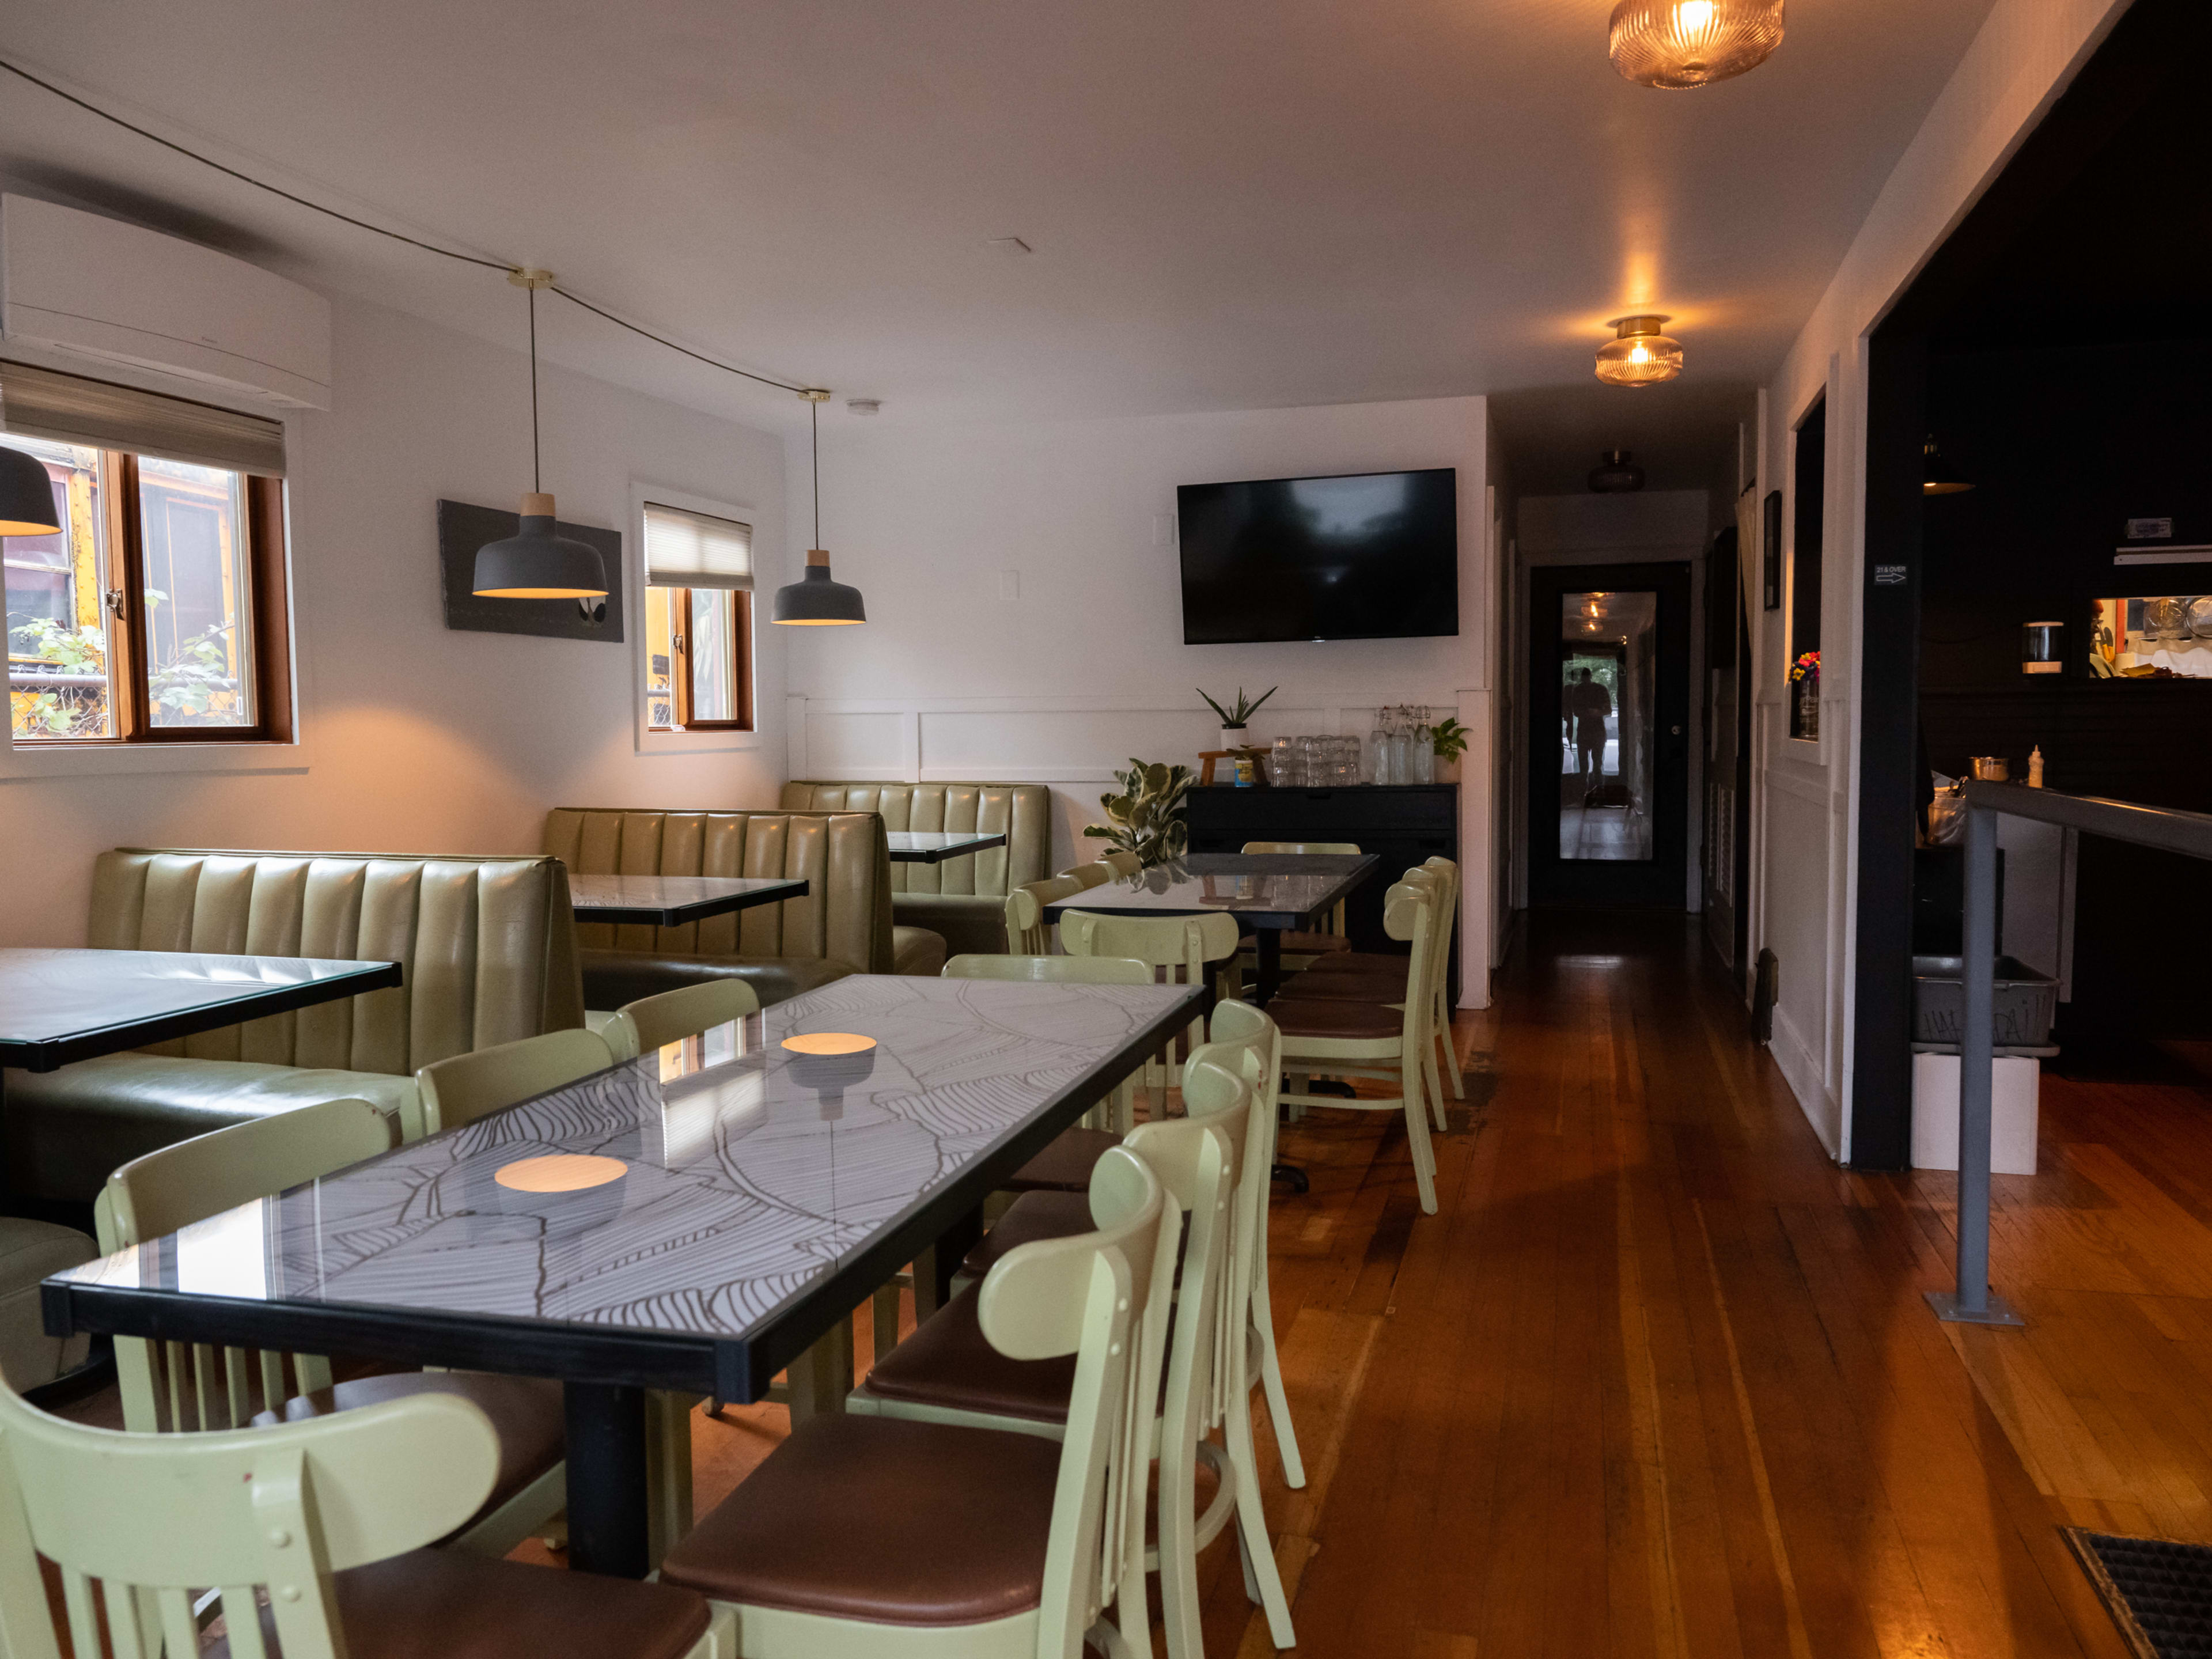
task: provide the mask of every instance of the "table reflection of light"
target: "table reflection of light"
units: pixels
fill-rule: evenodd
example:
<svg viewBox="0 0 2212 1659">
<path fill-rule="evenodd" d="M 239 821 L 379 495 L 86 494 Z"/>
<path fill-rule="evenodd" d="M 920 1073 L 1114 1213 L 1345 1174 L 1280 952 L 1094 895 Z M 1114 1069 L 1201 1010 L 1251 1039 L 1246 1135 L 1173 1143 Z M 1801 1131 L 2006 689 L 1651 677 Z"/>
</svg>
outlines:
<svg viewBox="0 0 2212 1659">
<path fill-rule="evenodd" d="M 741 1019 L 708 1029 L 701 1034 L 665 1045 L 658 1051 L 660 1081 L 665 1083 L 719 1066 L 729 1064 L 748 1053 L 745 1037 L 746 1021 Z"/>
<path fill-rule="evenodd" d="M 740 1127 L 746 1120 L 757 1115 L 766 1099 L 766 1079 L 763 1071 L 749 1068 L 733 1072 L 713 1085 L 664 1102 L 661 1116 L 661 1160 L 665 1168 L 679 1169 L 708 1154 L 720 1133 Z"/>
<path fill-rule="evenodd" d="M 539 1194 L 554 1194 L 586 1190 L 619 1180 L 628 1168 L 620 1159 L 590 1154 L 550 1154 L 518 1160 L 502 1166 L 494 1173 L 497 1184 L 516 1192 Z"/>
<path fill-rule="evenodd" d="M 824 1032 L 794 1035 L 783 1040 L 781 1046 L 795 1054 L 820 1056 L 848 1055 L 864 1052 L 876 1047 L 875 1038 L 855 1033 Z"/>
<path fill-rule="evenodd" d="M 176 1235 L 176 1286 L 180 1291 L 253 1299 L 265 1298 L 268 1286 L 264 1218 L 266 1200 L 258 1199 L 183 1229 Z"/>
</svg>

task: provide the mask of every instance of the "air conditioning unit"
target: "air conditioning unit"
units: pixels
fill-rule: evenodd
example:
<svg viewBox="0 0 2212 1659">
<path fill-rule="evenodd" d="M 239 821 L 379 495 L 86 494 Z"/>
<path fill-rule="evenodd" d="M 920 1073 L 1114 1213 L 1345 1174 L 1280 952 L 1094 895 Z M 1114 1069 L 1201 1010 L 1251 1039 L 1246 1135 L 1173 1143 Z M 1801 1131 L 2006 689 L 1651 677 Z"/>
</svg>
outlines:
<svg viewBox="0 0 2212 1659">
<path fill-rule="evenodd" d="M 18 195 L 0 195 L 0 340 L 164 372 L 230 391 L 252 392 L 283 406 L 327 409 L 330 405 L 330 305 L 320 295 L 257 266 L 198 245 L 106 217 Z"/>
</svg>

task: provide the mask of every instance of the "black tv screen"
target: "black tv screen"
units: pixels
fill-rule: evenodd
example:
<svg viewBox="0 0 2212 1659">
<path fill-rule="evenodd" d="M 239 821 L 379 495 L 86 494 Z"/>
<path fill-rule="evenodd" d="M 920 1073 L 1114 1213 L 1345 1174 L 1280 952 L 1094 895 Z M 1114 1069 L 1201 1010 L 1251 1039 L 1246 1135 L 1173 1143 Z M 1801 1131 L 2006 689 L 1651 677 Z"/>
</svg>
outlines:
<svg viewBox="0 0 2212 1659">
<path fill-rule="evenodd" d="M 1443 469 L 1181 486 L 1178 499 L 1184 639 L 1189 644 L 1450 635 L 1458 634 L 1455 471 Z"/>
</svg>

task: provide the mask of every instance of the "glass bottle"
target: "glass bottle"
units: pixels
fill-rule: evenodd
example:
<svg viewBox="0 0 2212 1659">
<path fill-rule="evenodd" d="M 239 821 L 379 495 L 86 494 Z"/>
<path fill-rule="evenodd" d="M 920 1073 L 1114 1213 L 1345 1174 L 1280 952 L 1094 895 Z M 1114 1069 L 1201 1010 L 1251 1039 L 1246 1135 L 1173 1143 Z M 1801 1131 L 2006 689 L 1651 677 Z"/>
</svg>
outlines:
<svg viewBox="0 0 2212 1659">
<path fill-rule="evenodd" d="M 1372 783 L 1379 786 L 1389 783 L 1389 747 L 1387 725 L 1387 711 L 1378 707 L 1369 740 Z"/>
<path fill-rule="evenodd" d="M 1435 781 L 1435 763 L 1432 731 L 1429 723 L 1429 710 L 1424 708 L 1415 711 L 1416 721 L 1409 739 L 1411 751 L 1408 782 L 1419 785 L 1432 785 Z"/>
</svg>

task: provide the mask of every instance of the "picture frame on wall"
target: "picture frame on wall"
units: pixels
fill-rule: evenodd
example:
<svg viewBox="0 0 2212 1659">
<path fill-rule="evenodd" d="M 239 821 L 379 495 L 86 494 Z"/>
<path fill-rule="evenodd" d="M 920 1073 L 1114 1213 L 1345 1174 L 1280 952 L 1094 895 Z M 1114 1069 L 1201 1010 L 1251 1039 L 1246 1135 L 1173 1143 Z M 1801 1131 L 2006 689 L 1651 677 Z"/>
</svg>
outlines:
<svg viewBox="0 0 2212 1659">
<path fill-rule="evenodd" d="M 1780 609 L 1782 592 L 1782 553 L 1783 493 L 1778 489 L 1770 491 L 1763 501 L 1762 569 L 1763 609 L 1769 611 Z"/>
</svg>

